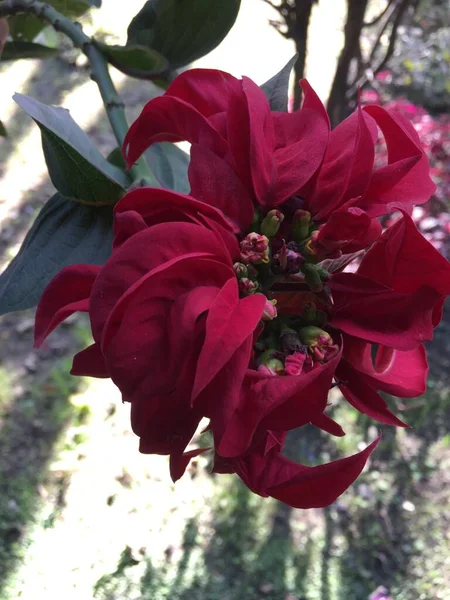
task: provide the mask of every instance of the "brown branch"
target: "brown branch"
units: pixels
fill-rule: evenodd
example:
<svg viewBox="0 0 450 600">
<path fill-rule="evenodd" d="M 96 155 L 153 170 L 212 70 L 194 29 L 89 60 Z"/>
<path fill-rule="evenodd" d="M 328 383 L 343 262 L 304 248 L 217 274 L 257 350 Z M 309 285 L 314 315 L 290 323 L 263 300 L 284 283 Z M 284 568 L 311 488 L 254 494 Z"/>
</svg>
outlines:
<svg viewBox="0 0 450 600">
<path fill-rule="evenodd" d="M 401 0 L 399 4 L 394 8 L 398 9 L 391 24 L 391 33 L 388 46 L 383 57 L 376 66 L 371 66 L 375 56 L 376 44 L 372 49 L 369 59 L 366 64 L 364 75 L 362 76 L 353 83 L 347 94 L 347 99 L 349 100 L 355 97 L 359 88 L 364 86 L 369 82 L 374 82 L 377 74 L 384 69 L 394 52 L 397 39 L 398 29 L 402 22 L 405 14 L 410 6 L 414 12 L 417 8 L 420 0 Z M 389 20 L 383 27 L 377 39 L 377 45 L 379 45 L 379 41 L 386 28 L 389 23 Z"/>
<path fill-rule="evenodd" d="M 344 31 L 345 37 L 344 46 L 340 54 L 336 70 L 327 105 L 328 112 L 333 125 L 337 124 L 346 116 L 348 80 L 350 68 L 353 59 L 357 57 L 359 48 L 361 31 L 368 2 L 368 0 L 347 0 L 347 17 Z"/>
<path fill-rule="evenodd" d="M 297 61 L 294 67 L 294 90 L 293 109 L 297 110 L 300 106 L 302 98 L 302 93 L 299 82 L 304 76 L 307 52 L 308 36 L 309 25 L 312 9 L 312 3 L 297 0 L 295 8 L 295 21 L 292 28 L 293 37 L 298 55 Z"/>
</svg>

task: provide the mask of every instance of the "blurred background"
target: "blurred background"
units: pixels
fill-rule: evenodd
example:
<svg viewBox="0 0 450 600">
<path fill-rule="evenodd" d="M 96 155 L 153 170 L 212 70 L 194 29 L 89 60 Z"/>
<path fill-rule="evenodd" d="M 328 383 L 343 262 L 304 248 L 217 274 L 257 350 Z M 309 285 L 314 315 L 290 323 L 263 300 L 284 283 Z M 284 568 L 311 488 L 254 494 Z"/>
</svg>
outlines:
<svg viewBox="0 0 450 600">
<path fill-rule="evenodd" d="M 3 316 L 0 320 L 0 599 L 93 600 L 368 600 L 450 600 L 450 314 L 447 310 L 433 342 L 429 344 L 430 376 L 428 392 L 420 399 L 389 401 L 412 429 L 398 430 L 382 426 L 383 439 L 368 468 L 348 492 L 327 509 L 303 511 L 252 495 L 233 475 L 210 476 L 206 458 L 198 457 L 175 487 L 170 481 L 167 458 L 139 455 L 129 424 L 128 410 L 111 382 L 72 378 L 69 374 L 73 353 L 91 342 L 88 322 L 81 316 L 70 318 L 38 352 L 32 348 L 33 310 Z M 360 86 L 363 102 L 385 103 L 409 116 L 428 153 L 437 190 L 431 201 L 415 210 L 414 217 L 425 236 L 448 258 L 450 251 L 450 0 L 272 0 L 243 0 L 237 22 L 221 45 L 194 66 L 220 68 L 238 76 L 246 74 L 261 85 L 299 51 L 295 80 L 305 74 L 328 107 L 334 125 L 354 108 Z M 64 48 L 59 58 L 0 62 L 0 115 L 9 135 L 0 139 L 0 260 L 2 269 L 15 255 L 39 208 L 54 192 L 46 172 L 38 129 L 10 98 L 17 91 L 48 103 L 65 106 L 106 156 L 116 145 L 83 56 L 50 28 L 40 34 L 47 44 Z M 357 451 L 374 433 L 374 424 L 334 396 L 334 415 L 348 433 L 344 438 L 332 438 L 308 427 L 293 433 L 288 444 L 292 458 L 314 464 Z M 144 0 L 104 0 L 102 6 L 82 19 L 86 33 L 100 32 L 109 42 L 124 43 L 127 24 L 140 9 Z M 131 123 L 147 100 L 162 92 L 150 82 L 136 81 L 111 68 Z M 298 106 L 300 98 L 293 80 L 291 106 Z M 380 142 L 378 160 L 383 161 L 384 148 Z"/>
</svg>

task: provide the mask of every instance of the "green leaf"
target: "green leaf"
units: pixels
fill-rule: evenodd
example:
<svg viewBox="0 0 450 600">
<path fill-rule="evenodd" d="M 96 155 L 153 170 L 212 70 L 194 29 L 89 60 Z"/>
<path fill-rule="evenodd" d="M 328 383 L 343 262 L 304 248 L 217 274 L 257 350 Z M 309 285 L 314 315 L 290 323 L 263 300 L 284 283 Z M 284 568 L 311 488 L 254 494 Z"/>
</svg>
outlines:
<svg viewBox="0 0 450 600">
<path fill-rule="evenodd" d="M 8 61 L 20 59 L 44 59 L 53 57 L 59 54 L 59 50 L 56 48 L 52 48 L 36 43 L 25 41 L 14 41 L 10 42 L 7 42 L 4 46 L 3 52 L 1 56 L 1 61 Z"/>
<path fill-rule="evenodd" d="M 148 0 L 140 11 L 132 20 L 128 29 L 128 44 L 140 44 L 156 50 L 166 58 L 173 69 L 184 66 L 213 50 L 225 37 L 233 25 L 239 12 L 241 0 Z"/>
<path fill-rule="evenodd" d="M 172 143 L 167 142 L 155 143 L 146 151 L 145 156 L 149 164 L 151 169 L 162 186 L 163 187 L 181 193 L 189 193 L 190 187 L 188 176 L 188 170 L 190 158 L 188 154 Z"/>
<path fill-rule="evenodd" d="M 8 136 L 7 131 L 2 121 L 0 121 L 0 137 L 6 137 Z"/>
<path fill-rule="evenodd" d="M 112 65 L 122 72 L 132 77 L 140 79 L 151 80 L 163 76 L 169 69 L 169 65 L 166 59 L 156 51 L 141 45 L 111 46 L 97 41 L 96 44 Z"/>
<path fill-rule="evenodd" d="M 269 101 L 270 106 L 273 111 L 286 112 L 288 109 L 289 82 L 292 69 L 297 61 L 298 54 L 295 54 L 293 58 L 274 76 L 265 83 L 260 86 L 262 90 L 265 94 Z"/>
<path fill-rule="evenodd" d="M 145 153 L 145 157 L 151 169 L 161 186 L 161 187 L 181 193 L 189 193 L 190 187 L 188 176 L 188 170 L 190 158 L 189 155 L 172 143 L 166 142 L 154 143 Z M 119 168 L 126 169 L 126 164 L 121 149 L 118 147 L 111 152 L 107 160 Z"/>
<path fill-rule="evenodd" d="M 124 193 L 130 182 L 127 176 L 124 172 L 110 164 L 100 153 L 88 137 L 75 122 L 67 109 L 46 105 L 32 98 L 19 94 L 15 94 L 14 99 L 36 122 L 41 129 L 44 154 L 50 177 L 57 190 L 67 197 L 85 204 L 94 204 L 99 205 L 115 203 Z"/>
<path fill-rule="evenodd" d="M 17 255 L 0 277 L 0 315 L 36 306 L 46 285 L 63 267 L 73 264 L 103 264 L 111 254 L 113 231 L 113 220 L 112 207 L 104 207 L 100 208 L 81 205 L 70 200 L 57 193 L 42 208 L 27 235 Z"/>
<path fill-rule="evenodd" d="M 10 30 L 10 34 L 14 40 L 32 41 L 48 24 L 34 16 L 25 14 L 20 14 L 8 19 Z M 78 18 L 89 10 L 93 6 L 100 6 L 101 2 L 89 0 L 47 0 L 46 4 L 49 4 L 62 14 L 71 18 Z"/>
</svg>

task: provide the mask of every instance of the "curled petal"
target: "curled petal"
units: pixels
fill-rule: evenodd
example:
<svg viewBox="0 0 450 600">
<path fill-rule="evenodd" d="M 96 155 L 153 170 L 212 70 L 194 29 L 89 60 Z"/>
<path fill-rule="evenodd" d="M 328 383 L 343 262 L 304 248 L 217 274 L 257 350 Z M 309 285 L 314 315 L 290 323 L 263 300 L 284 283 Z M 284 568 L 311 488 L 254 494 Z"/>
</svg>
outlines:
<svg viewBox="0 0 450 600">
<path fill-rule="evenodd" d="M 216 69 L 189 69 L 178 76 L 171 84 L 165 93 L 165 95 L 176 97 L 193 106 L 203 115 L 208 118 L 218 113 L 226 112 L 228 106 L 230 96 L 234 94 L 242 94 L 242 82 L 238 79 L 227 73 Z"/>
<path fill-rule="evenodd" d="M 172 480 L 174 483 L 181 478 L 184 474 L 187 467 L 192 459 L 196 457 L 210 449 L 209 447 L 200 448 L 191 450 L 187 452 L 180 454 L 177 453 L 171 454 L 170 461 L 170 472 Z"/>
<path fill-rule="evenodd" d="M 369 184 L 372 173 L 375 151 L 375 142 L 377 138 L 377 128 L 373 119 L 359 108 L 358 110 L 342 122 L 331 132 L 328 146 L 312 197 L 308 204 L 308 208 L 315 214 L 318 221 L 325 220 L 335 209 L 344 204 L 347 200 L 361 196 L 366 190 Z"/>
<path fill-rule="evenodd" d="M 39 347 L 45 339 L 58 325 L 75 312 L 87 312 L 89 308 L 89 299 L 92 288 L 101 267 L 90 265 L 70 265 L 61 270 L 57 276 L 52 279 L 45 289 L 38 305 L 35 322 L 35 347 Z"/>
<path fill-rule="evenodd" d="M 426 155 L 422 148 L 418 135 L 411 124 L 404 116 L 394 112 L 385 110 L 380 106 L 367 106 L 363 110 L 374 119 L 383 132 L 388 150 L 388 165 L 379 169 L 373 173 L 370 185 L 364 196 L 363 201 L 359 204 L 370 216 L 374 217 L 389 213 L 396 209 L 402 208 L 410 213 L 414 205 L 426 202 L 434 192 L 436 188 L 429 175 L 429 163 Z"/>
<path fill-rule="evenodd" d="M 311 467 L 299 465 L 278 454 L 268 463 L 265 475 L 265 490 L 267 494 L 295 508 L 320 508 L 331 504 L 355 481 L 363 469 L 369 457 L 380 441 L 381 435 L 361 452 L 352 456 L 322 465 Z"/>
<path fill-rule="evenodd" d="M 147 148 L 154 143 L 162 141 L 177 142 L 186 140 L 192 143 L 200 143 L 205 145 L 222 157 L 227 151 L 227 143 L 207 118 L 191 105 L 184 101 L 168 95 L 164 95 L 151 100 L 144 108 L 141 114 L 130 128 L 124 140 L 123 151 L 127 161 L 127 168 L 131 167 Z"/>
</svg>

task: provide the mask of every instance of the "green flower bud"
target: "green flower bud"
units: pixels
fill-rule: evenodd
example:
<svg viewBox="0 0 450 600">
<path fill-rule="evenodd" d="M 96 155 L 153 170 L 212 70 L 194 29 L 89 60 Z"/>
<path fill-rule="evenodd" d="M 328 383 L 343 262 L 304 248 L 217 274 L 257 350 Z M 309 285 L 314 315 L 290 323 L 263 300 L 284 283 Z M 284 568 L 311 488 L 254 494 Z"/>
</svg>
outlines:
<svg viewBox="0 0 450 600">
<path fill-rule="evenodd" d="M 299 337 L 302 342 L 307 345 L 310 346 L 318 342 L 325 343 L 332 339 L 328 333 L 322 329 L 316 326 L 311 325 L 300 329 L 299 333 Z"/>
<path fill-rule="evenodd" d="M 303 209 L 299 209 L 295 211 L 293 219 L 292 232 L 293 237 L 296 242 L 301 242 L 305 240 L 308 236 L 311 222 L 311 213 Z"/>
<path fill-rule="evenodd" d="M 258 371 L 266 375 L 275 375 L 282 374 L 284 370 L 284 365 L 282 361 L 274 356 L 275 351 L 272 349 L 268 349 L 261 354 L 258 360 L 259 365 L 258 367 Z"/>
<path fill-rule="evenodd" d="M 278 210 L 274 209 L 269 211 L 261 223 L 260 230 L 262 234 L 270 238 L 276 235 L 284 219 L 284 215 Z"/>
<path fill-rule="evenodd" d="M 317 292 L 322 291 L 323 287 L 323 281 L 329 280 L 330 276 L 329 272 L 321 267 L 317 265 L 310 263 L 305 263 L 301 268 L 305 276 L 305 281 L 310 287 L 312 291 Z"/>
</svg>

